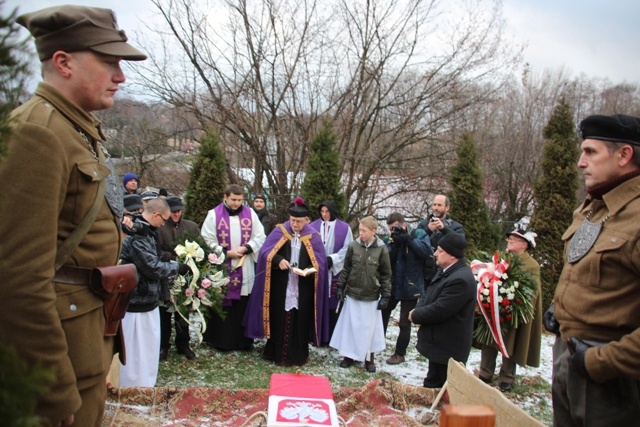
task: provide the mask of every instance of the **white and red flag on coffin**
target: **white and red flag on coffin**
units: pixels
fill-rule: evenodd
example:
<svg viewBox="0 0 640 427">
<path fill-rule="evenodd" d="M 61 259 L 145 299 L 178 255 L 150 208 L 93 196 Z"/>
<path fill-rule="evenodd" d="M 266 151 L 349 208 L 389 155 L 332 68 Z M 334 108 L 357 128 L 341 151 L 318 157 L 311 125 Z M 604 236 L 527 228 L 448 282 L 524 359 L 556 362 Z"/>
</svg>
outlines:
<svg viewBox="0 0 640 427">
<path fill-rule="evenodd" d="M 296 374 L 271 374 L 267 427 L 313 426 L 338 426 L 337 414 L 329 381 L 326 377 Z"/>
</svg>

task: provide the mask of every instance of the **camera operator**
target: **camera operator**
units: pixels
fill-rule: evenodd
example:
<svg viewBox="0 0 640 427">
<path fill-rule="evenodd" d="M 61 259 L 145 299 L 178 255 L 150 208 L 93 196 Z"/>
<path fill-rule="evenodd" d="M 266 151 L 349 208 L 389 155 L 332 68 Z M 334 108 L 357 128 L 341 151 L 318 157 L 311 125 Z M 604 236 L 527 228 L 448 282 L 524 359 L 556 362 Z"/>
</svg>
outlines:
<svg viewBox="0 0 640 427">
<path fill-rule="evenodd" d="M 428 217 L 419 223 L 418 228 L 426 231 L 429 237 L 434 252 L 437 247 L 440 239 L 449 233 L 456 233 L 466 238 L 464 231 L 463 225 L 458 222 L 451 219 L 448 214 L 451 206 L 449 198 L 445 195 L 439 194 L 434 197 L 432 204 L 432 212 Z M 436 270 L 435 261 L 431 257 L 425 265 L 425 284 L 428 285 Z"/>
<path fill-rule="evenodd" d="M 160 249 L 157 243 L 157 229 L 163 226 L 171 213 L 169 206 L 165 200 L 157 198 L 149 201 L 141 214 L 136 214 L 134 224 L 141 224 L 139 231 L 126 237 L 123 243 L 120 259 L 124 263 L 134 264 L 138 272 L 139 281 L 134 291 L 122 323 L 122 327 L 127 353 L 127 364 L 120 368 L 120 386 L 154 387 L 158 372 L 160 344 L 160 317 L 159 313 L 160 289 L 162 280 L 170 276 L 187 274 L 190 270 L 188 265 L 171 261 L 166 263 L 160 259 Z"/>
<path fill-rule="evenodd" d="M 400 302 L 399 332 L 394 353 L 386 362 L 390 364 L 398 364 L 404 362 L 407 347 L 410 341 L 411 331 L 411 323 L 408 316 L 410 311 L 414 309 L 424 290 L 424 261 L 433 259 L 433 252 L 429 237 L 423 229 L 410 230 L 402 214 L 395 212 L 388 215 L 387 224 L 390 231 L 390 236 L 384 240 L 389 249 L 392 271 L 392 285 L 391 296 L 388 306 L 382 310 L 383 323 L 385 335 L 391 313 Z"/>
<path fill-rule="evenodd" d="M 135 215 L 140 214 L 143 210 L 143 205 L 141 196 L 137 194 L 128 194 L 123 197 L 124 213 L 122 218 L 121 227 L 122 231 L 127 235 L 135 235 L 143 227 L 139 222 L 135 222 Z M 123 239 L 126 237 L 124 234 Z"/>
</svg>

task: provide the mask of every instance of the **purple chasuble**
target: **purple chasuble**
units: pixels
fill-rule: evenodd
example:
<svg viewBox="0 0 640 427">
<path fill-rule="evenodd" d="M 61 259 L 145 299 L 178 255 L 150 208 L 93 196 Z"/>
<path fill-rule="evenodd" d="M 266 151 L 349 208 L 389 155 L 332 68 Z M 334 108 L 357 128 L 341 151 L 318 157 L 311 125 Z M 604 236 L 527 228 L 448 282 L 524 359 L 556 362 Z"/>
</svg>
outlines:
<svg viewBox="0 0 640 427">
<path fill-rule="evenodd" d="M 273 258 L 286 242 L 291 240 L 294 234 L 288 221 L 283 224 L 279 224 L 268 236 L 260 251 L 256 271 L 256 277 L 253 290 L 250 296 L 243 323 L 245 327 L 245 336 L 252 338 L 270 338 L 270 323 L 269 319 L 270 305 L 271 273 Z M 329 338 L 329 319 L 327 287 L 327 267 L 325 250 L 319 233 L 307 224 L 300 233 L 301 244 L 308 252 L 312 264 L 318 272 L 314 275 L 314 288 L 315 296 L 313 338 L 315 345 L 319 346 L 321 342 L 327 342 Z"/>
<path fill-rule="evenodd" d="M 227 250 L 231 249 L 231 242 L 230 215 L 223 202 L 214 209 L 216 220 L 216 233 L 218 244 Z M 227 265 L 230 280 L 227 291 L 222 303 L 223 306 L 231 306 L 233 300 L 240 300 L 243 281 L 242 267 L 238 268 L 234 270 L 231 266 L 232 259 L 225 259 L 224 264 Z M 252 219 L 251 210 L 248 206 L 243 206 L 238 216 L 239 217 L 241 237 L 241 247 L 250 241 L 252 234 Z"/>
</svg>

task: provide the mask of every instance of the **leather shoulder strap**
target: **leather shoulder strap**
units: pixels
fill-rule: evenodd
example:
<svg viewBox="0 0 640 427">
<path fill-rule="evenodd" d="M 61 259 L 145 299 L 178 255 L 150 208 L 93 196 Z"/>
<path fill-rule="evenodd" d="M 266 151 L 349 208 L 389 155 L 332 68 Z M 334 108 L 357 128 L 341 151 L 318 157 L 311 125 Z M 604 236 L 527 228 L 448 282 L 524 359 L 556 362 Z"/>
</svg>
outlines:
<svg viewBox="0 0 640 427">
<path fill-rule="evenodd" d="M 102 206 L 106 189 L 105 178 L 100 183 L 97 195 L 92 206 L 86 215 L 78 225 L 71 233 L 64 242 L 61 243 L 57 250 L 55 262 L 55 271 L 57 271 L 67 260 L 82 240 L 87 234 L 90 228 L 93 224 Z"/>
</svg>

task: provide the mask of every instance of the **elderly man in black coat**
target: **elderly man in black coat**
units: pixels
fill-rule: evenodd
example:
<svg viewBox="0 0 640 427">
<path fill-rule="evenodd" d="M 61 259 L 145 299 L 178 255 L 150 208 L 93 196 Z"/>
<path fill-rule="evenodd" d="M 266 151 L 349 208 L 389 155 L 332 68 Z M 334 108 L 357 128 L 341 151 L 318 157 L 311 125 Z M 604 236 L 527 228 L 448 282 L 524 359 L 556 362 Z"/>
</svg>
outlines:
<svg viewBox="0 0 640 427">
<path fill-rule="evenodd" d="M 468 246 L 465 238 L 461 234 L 449 233 L 442 238 L 434 255 L 439 268 L 414 310 L 410 312 L 409 320 L 419 325 L 417 350 L 429 360 L 428 372 L 424 382 L 424 388 L 438 388 L 443 386 L 447 378 L 447 366 L 449 358 L 466 363 L 471 350 L 476 293 L 475 279 L 464 257 L 464 249 Z"/>
</svg>

